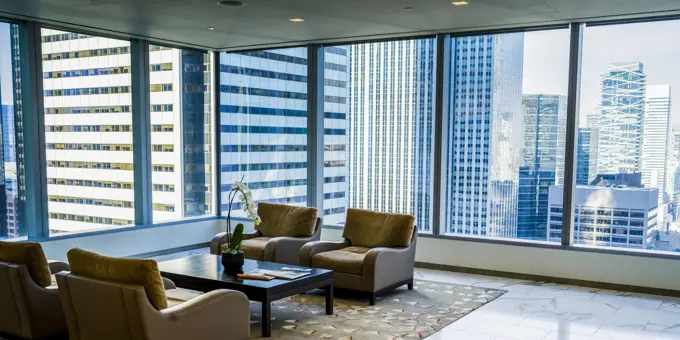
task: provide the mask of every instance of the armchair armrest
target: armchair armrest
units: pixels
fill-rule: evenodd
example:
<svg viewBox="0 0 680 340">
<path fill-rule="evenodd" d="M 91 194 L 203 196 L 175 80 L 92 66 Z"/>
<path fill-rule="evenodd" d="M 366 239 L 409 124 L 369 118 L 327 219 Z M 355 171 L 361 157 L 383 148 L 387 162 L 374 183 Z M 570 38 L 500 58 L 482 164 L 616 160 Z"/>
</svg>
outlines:
<svg viewBox="0 0 680 340">
<path fill-rule="evenodd" d="M 311 266 L 311 257 L 319 253 L 342 249 L 350 246 L 350 242 L 347 240 L 337 242 L 321 241 L 307 242 L 301 249 L 299 253 L 299 265 L 309 267 Z"/>
<path fill-rule="evenodd" d="M 416 246 L 416 241 L 417 235 L 414 231 L 414 235 L 411 243 L 408 247 L 400 248 L 373 248 L 367 253 L 363 263 L 363 284 L 366 291 L 376 292 L 382 289 L 413 278 Z"/>
<path fill-rule="evenodd" d="M 210 243 L 210 253 L 214 255 L 221 255 L 221 246 L 227 243 L 227 232 L 222 232 L 217 234 L 213 238 Z M 252 233 L 243 233 L 243 240 L 252 239 L 252 238 L 261 237 L 261 233 L 259 231 L 255 231 Z"/>
<path fill-rule="evenodd" d="M 207 293 L 177 306 L 163 310 L 159 312 L 151 311 L 157 315 L 153 319 L 153 326 L 149 329 L 156 334 L 149 338 L 156 339 L 212 339 L 225 338 L 227 333 L 229 339 L 240 340 L 250 339 L 250 303 L 245 294 L 237 291 L 221 289 Z"/>
<path fill-rule="evenodd" d="M 62 271 L 69 271 L 70 269 L 69 265 L 66 263 L 58 261 L 48 261 L 48 263 L 49 269 L 52 275 Z"/>
</svg>

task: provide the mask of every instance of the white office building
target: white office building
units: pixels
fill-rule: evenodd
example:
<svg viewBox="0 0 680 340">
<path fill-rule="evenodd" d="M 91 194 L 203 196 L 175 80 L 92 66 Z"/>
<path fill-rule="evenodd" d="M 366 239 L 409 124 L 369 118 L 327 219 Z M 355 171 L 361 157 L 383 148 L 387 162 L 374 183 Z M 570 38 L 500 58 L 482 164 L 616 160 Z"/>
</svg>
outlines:
<svg viewBox="0 0 680 340">
<path fill-rule="evenodd" d="M 616 247 L 646 249 L 655 249 L 655 242 L 658 236 L 658 226 L 657 222 L 658 208 L 658 189 L 637 187 L 577 185 L 574 192 L 573 200 L 575 209 L 574 218 L 574 243 L 610 247 Z M 549 236 L 548 240 L 552 242 L 560 242 L 561 237 L 564 185 L 549 188 L 550 213 Z"/>
<path fill-rule="evenodd" d="M 647 187 L 659 189 L 659 204 L 668 203 L 672 194 L 672 190 L 668 185 L 668 164 L 671 155 L 669 154 L 671 141 L 671 101 L 670 97 L 671 93 L 671 89 L 669 85 L 652 85 L 647 87 L 645 98 L 645 103 L 646 107 L 644 119 L 643 136 L 642 175 L 643 184 Z"/>
</svg>

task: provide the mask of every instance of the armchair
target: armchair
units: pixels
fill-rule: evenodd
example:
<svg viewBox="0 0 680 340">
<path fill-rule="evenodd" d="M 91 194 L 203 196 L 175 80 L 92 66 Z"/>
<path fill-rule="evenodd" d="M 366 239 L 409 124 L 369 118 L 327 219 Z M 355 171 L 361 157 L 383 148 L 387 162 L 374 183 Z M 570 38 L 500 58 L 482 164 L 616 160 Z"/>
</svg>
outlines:
<svg viewBox="0 0 680 340">
<path fill-rule="evenodd" d="M 299 264 L 308 267 L 330 269 L 334 271 L 334 287 L 343 288 L 368 293 L 370 305 L 374 305 L 377 296 L 403 285 L 407 285 L 409 290 L 413 290 L 413 282 L 415 255 L 417 239 L 417 229 L 414 224 L 414 216 L 380 213 L 355 209 L 348 209 L 347 220 L 343 234 L 344 241 L 334 242 L 319 241 L 307 243 L 299 252 Z"/>
<path fill-rule="evenodd" d="M 37 339 L 65 333 L 67 329 L 66 321 L 56 285 L 52 285 L 50 274 L 55 274 L 62 270 L 68 270 L 68 265 L 61 262 L 48 263 L 39 243 L 8 244 L 0 242 L 0 286 L 0 332 L 14 336 L 29 339 Z M 17 258 L 16 254 L 22 254 Z M 23 261 L 19 257 L 24 257 Z"/>
<path fill-rule="evenodd" d="M 259 202 L 258 207 L 258 214 L 261 218 L 262 222 L 253 233 L 243 235 L 242 249 L 246 258 L 256 260 L 294 265 L 298 265 L 299 251 L 308 242 L 320 240 L 322 225 L 322 219 L 316 217 L 317 209 Z M 222 245 L 227 244 L 227 235 L 225 231 L 214 236 L 210 244 L 211 254 L 220 255 Z"/>
</svg>

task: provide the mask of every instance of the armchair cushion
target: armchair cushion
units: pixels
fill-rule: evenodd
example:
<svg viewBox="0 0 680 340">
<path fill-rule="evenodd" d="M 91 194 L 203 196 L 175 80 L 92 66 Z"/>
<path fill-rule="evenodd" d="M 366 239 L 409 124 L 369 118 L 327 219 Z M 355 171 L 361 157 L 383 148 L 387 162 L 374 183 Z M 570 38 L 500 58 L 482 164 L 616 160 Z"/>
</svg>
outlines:
<svg viewBox="0 0 680 340">
<path fill-rule="evenodd" d="M 244 240 L 242 244 L 241 248 L 244 253 L 245 258 L 253 260 L 258 260 L 263 261 L 265 257 L 265 248 L 267 244 L 271 239 L 270 237 L 257 237 L 252 239 Z"/>
<path fill-rule="evenodd" d="M 278 237 L 282 236 L 293 237 L 309 237 L 314 234 L 317 216 L 317 208 L 298 207 L 287 205 L 274 204 L 263 202 L 258 202 L 258 214 L 262 221 L 255 229 L 261 232 L 264 237 Z"/>
<path fill-rule="evenodd" d="M 412 236 L 415 225 L 415 217 L 410 215 L 376 212 L 349 208 L 347 211 L 346 223 L 343 233 L 344 238 L 350 240 L 351 244 L 355 246 L 370 248 L 383 247 L 406 247 L 411 244 Z"/>
<path fill-rule="evenodd" d="M 0 242 L 0 261 L 18 265 L 25 265 L 31 277 L 36 284 L 44 288 L 50 286 L 52 281 L 51 274 L 48 263 L 40 243 L 30 242 Z"/>
<path fill-rule="evenodd" d="M 164 285 L 156 260 L 146 259 L 141 259 L 115 258 L 103 256 L 95 253 L 86 251 L 78 248 L 74 248 L 67 253 L 68 258 L 72 274 L 88 277 L 105 281 L 111 281 L 119 283 L 130 284 L 143 286 L 146 294 L 152 306 L 158 310 L 167 309 L 167 302 Z"/>
<path fill-rule="evenodd" d="M 324 252 L 313 255 L 311 261 L 312 267 L 317 268 L 329 269 L 338 272 L 342 273 L 362 275 L 363 264 L 366 254 L 371 250 L 368 248 L 351 246 L 346 248 Z"/>
</svg>

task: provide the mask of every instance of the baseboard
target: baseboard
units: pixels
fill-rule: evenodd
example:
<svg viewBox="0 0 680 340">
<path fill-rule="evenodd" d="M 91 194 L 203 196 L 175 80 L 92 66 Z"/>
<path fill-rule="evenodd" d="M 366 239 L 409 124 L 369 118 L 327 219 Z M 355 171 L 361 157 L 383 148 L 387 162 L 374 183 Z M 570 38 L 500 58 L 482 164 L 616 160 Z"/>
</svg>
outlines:
<svg viewBox="0 0 680 340">
<path fill-rule="evenodd" d="M 420 262 L 416 262 L 415 266 L 421 268 L 480 275 L 492 276 L 515 279 L 578 286 L 590 288 L 603 289 L 664 296 L 675 297 L 680 297 L 680 290 L 663 289 L 657 288 L 593 281 L 565 278 L 537 275 L 484 269 Z"/>
<path fill-rule="evenodd" d="M 174 248 L 166 249 L 158 251 L 139 254 L 128 256 L 126 257 L 143 258 L 149 258 L 153 257 L 166 255 L 174 253 L 187 251 L 192 250 L 209 247 L 211 242 L 206 242 L 197 244 Z"/>
</svg>

